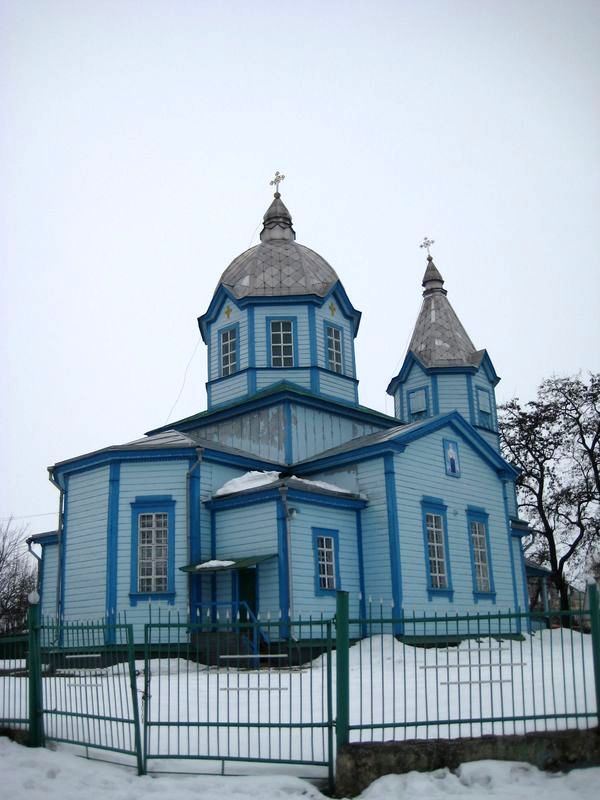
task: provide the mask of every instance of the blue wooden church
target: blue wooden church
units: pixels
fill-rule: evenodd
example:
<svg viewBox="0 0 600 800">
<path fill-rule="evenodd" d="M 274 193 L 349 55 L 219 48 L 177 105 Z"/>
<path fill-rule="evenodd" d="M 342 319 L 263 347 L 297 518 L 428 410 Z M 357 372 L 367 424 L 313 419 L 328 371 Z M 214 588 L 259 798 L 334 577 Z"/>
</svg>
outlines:
<svg viewBox="0 0 600 800">
<path fill-rule="evenodd" d="M 450 304 L 442 277 L 429 254 L 423 279 L 423 304 L 401 369 L 387 387 L 394 400 L 394 417 L 359 405 L 354 346 L 361 319 L 333 268 L 316 252 L 297 242 L 291 216 L 277 190 L 265 216 L 259 244 L 236 257 L 222 274 L 210 304 L 198 322 L 208 353 L 207 410 L 147 433 L 143 438 L 69 459 L 48 469 L 60 496 L 60 530 L 32 538 L 42 545 L 41 584 L 42 612 L 65 620 L 115 618 L 124 612 L 141 639 L 151 606 L 195 617 L 221 609 L 246 609 L 247 615 L 280 615 L 283 620 L 321 613 L 334 615 L 336 589 L 349 592 L 351 615 L 365 615 L 370 599 L 404 613 L 475 613 L 528 607 L 521 540 L 527 526 L 516 517 L 515 469 L 500 456 L 495 396 L 498 377 L 487 351 L 476 349 Z"/>
</svg>

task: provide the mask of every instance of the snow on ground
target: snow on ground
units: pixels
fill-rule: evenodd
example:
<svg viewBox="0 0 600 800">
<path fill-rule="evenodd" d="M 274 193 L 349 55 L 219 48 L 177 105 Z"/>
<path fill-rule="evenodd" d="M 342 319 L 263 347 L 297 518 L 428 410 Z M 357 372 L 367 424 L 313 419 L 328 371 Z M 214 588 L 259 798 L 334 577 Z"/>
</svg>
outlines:
<svg viewBox="0 0 600 800">
<path fill-rule="evenodd" d="M 452 738 L 593 726 L 597 723 L 591 636 L 574 631 L 544 630 L 517 640 L 464 640 L 458 647 L 424 648 L 403 644 L 387 633 L 361 640 L 350 649 L 350 737 L 352 741 L 379 741 L 421 738 Z M 331 698 L 328 694 L 327 655 L 323 655 L 300 668 L 265 666 L 245 669 L 232 666 L 210 667 L 177 656 L 187 652 L 173 645 L 173 658 L 153 659 L 148 665 L 148 681 L 144 681 L 145 662 L 137 662 L 137 697 L 147 722 L 147 751 L 151 764 L 158 757 L 184 757 L 212 759 L 231 758 L 303 762 L 303 776 L 325 771 L 329 753 L 328 700 L 335 716 L 335 652 L 331 656 Z M 117 664 L 110 667 L 87 669 L 63 669 L 43 677 L 45 706 L 44 723 L 48 738 L 108 746 L 131 753 L 135 748 L 128 664 Z M 0 717 L 17 719 L 27 717 L 28 679 L 20 673 L 0 677 Z M 147 687 L 148 701 L 144 709 L 140 700 Z M 546 713 L 549 719 L 531 718 Z"/>
<path fill-rule="evenodd" d="M 0 737 L 0 772 L 2 783 L 2 796 L 14 800 L 81 800 L 82 795 L 88 800 L 152 800 L 167 797 L 171 800 L 219 800 L 230 797 L 236 800 L 254 800 L 259 795 L 267 800 L 326 799 L 315 787 L 301 779 L 287 776 L 266 777 L 176 776 L 168 775 L 139 777 L 130 769 L 77 757 L 61 746 L 55 750 L 27 748 Z M 360 796 L 361 800 L 434 800 L 438 798 L 457 797 L 473 800 L 518 800 L 543 795 L 544 800 L 596 800 L 600 783 L 600 767 L 573 771 L 568 774 L 553 774 L 541 772 L 531 765 L 513 762 L 481 761 L 461 765 L 455 774 L 446 769 L 425 773 L 412 772 L 405 775 L 387 775 L 376 781 Z"/>
</svg>

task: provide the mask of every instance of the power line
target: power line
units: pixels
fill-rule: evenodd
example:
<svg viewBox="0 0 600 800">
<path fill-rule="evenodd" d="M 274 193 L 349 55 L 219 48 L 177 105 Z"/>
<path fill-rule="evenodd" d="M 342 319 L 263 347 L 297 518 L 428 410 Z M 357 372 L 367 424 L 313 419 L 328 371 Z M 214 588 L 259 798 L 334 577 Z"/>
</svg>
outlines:
<svg viewBox="0 0 600 800">
<path fill-rule="evenodd" d="M 15 515 L 11 515 L 3 517 L 0 517 L 0 521 L 8 521 L 13 520 L 26 519 L 38 517 L 50 516 L 54 516 L 58 513 L 55 511 L 51 512 L 47 512 L 35 514 L 25 515 L 21 515 L 17 516 Z"/>
</svg>

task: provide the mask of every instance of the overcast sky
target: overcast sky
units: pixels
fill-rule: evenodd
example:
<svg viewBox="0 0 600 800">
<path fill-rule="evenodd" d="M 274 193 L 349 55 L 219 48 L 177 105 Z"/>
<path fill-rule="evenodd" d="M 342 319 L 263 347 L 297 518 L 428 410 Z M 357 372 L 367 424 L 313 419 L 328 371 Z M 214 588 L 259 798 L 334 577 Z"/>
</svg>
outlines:
<svg viewBox="0 0 600 800">
<path fill-rule="evenodd" d="M 600 369 L 599 277 L 600 259 L 600 3 L 581 0 L 334 2 L 245 2 L 0 0 L 0 251 L 2 415 L 0 518 L 13 514 L 33 532 L 55 527 L 58 492 L 47 482 L 47 464 L 130 439 L 166 422 L 199 338 L 196 318 L 205 311 L 220 275 L 236 255 L 258 241 L 261 218 L 271 200 L 269 181 L 276 169 L 287 174 L 281 193 L 293 217 L 298 241 L 318 251 L 333 265 L 363 318 L 356 344 L 361 403 L 391 413 L 394 405 L 384 390 L 401 365 L 420 305 L 425 254 L 417 245 L 426 234 L 436 240 L 432 251 L 454 307 L 477 347 L 487 347 L 499 375 L 498 397 L 531 399 L 544 376 Z M 205 410 L 206 349 L 199 344 L 171 420 Z"/>
</svg>

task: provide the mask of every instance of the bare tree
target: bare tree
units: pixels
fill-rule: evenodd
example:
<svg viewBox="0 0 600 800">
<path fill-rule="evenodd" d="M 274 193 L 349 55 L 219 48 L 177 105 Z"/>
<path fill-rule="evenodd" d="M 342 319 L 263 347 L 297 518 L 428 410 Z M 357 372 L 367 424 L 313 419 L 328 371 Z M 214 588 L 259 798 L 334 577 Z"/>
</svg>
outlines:
<svg viewBox="0 0 600 800">
<path fill-rule="evenodd" d="M 539 388 L 536 400 L 523 404 L 514 399 L 500 407 L 501 446 L 505 457 L 522 471 L 517 485 L 520 511 L 530 523 L 533 533 L 527 544 L 529 553 L 536 562 L 550 566 L 553 580 L 560 594 L 562 608 L 567 610 L 569 599 L 568 579 L 582 573 L 587 565 L 597 560 L 600 549 L 600 374 L 592 374 L 587 382 L 580 377 L 554 378 L 545 380 Z"/>
<path fill-rule="evenodd" d="M 36 587 L 36 567 L 31 562 L 27 552 L 24 540 L 25 530 L 17 527 L 10 521 L 0 524 L 0 630 L 12 629 L 17 628 L 23 623 L 27 606 L 27 596 Z"/>
</svg>

